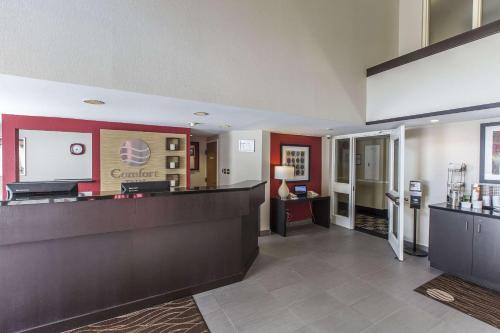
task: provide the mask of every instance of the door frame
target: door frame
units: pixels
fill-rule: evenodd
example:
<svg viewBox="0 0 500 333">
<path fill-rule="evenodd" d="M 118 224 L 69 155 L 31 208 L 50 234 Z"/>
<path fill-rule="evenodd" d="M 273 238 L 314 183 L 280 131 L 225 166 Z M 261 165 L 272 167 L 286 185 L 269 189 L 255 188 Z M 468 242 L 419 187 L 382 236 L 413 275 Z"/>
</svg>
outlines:
<svg viewBox="0 0 500 333">
<path fill-rule="evenodd" d="M 393 130 L 381 130 L 377 131 L 374 131 L 350 134 L 336 136 L 332 137 L 332 157 L 331 161 L 332 165 L 331 182 L 331 211 L 332 221 L 335 221 L 335 224 L 345 227 L 349 229 L 354 229 L 355 225 L 355 210 L 356 188 L 355 183 L 356 179 L 355 166 L 355 156 L 356 154 L 355 139 L 361 138 L 381 136 L 390 136 L 393 132 Z M 349 221 L 347 222 L 336 223 L 337 217 L 335 213 L 335 193 L 335 189 L 339 187 L 335 179 L 336 172 L 335 155 L 336 139 L 350 139 L 349 175 L 349 194 L 349 206 Z M 344 191 L 339 193 L 345 193 Z"/>
</svg>

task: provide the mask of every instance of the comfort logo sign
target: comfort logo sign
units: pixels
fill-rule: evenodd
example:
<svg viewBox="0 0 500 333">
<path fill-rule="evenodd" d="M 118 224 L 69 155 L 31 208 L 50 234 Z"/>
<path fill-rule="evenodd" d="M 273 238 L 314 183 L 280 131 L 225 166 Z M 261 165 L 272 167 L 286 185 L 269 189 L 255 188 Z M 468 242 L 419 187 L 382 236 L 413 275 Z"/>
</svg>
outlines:
<svg viewBox="0 0 500 333">
<path fill-rule="evenodd" d="M 150 148 L 147 143 L 142 140 L 138 139 L 133 139 L 125 141 L 121 146 L 120 149 L 120 157 L 122 162 L 130 166 L 141 166 L 147 163 L 151 157 L 151 153 Z"/>
</svg>

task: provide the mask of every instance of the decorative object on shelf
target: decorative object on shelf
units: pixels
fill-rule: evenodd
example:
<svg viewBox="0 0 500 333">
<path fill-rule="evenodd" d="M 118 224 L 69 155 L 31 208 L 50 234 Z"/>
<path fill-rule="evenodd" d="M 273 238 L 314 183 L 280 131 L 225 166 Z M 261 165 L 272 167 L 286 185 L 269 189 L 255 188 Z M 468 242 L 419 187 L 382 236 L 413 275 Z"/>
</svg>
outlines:
<svg viewBox="0 0 500 333">
<path fill-rule="evenodd" d="M 244 140 L 239 140 L 239 146 L 238 144 L 239 150 L 239 152 L 251 152 L 249 153 L 255 152 L 255 140 L 251 139 L 242 139 Z"/>
<path fill-rule="evenodd" d="M 500 122 L 481 124 L 480 151 L 480 183 L 491 183 L 500 184 Z"/>
<path fill-rule="evenodd" d="M 465 190 L 465 177 L 466 167 L 465 163 L 449 163 L 448 168 L 447 191 L 447 203 L 452 206 L 455 207 L 459 206 Z"/>
<path fill-rule="evenodd" d="M 171 151 L 178 151 L 181 149 L 180 140 L 179 138 L 167 138 L 166 141 L 166 150 Z"/>
<path fill-rule="evenodd" d="M 294 168 L 294 174 L 292 178 L 287 178 L 287 180 L 292 182 L 297 181 L 310 181 L 310 145 L 295 145 L 281 144 L 281 164 L 284 166 L 290 166 Z"/>
<path fill-rule="evenodd" d="M 18 149 L 19 155 L 18 159 L 19 165 L 19 175 L 24 176 L 28 175 L 27 174 L 26 167 L 26 145 L 27 143 L 26 138 L 19 138 L 18 144 L 19 146 L 19 151 Z"/>
<path fill-rule="evenodd" d="M 190 147 L 190 170 L 195 171 L 199 170 L 199 142 L 191 142 Z"/>
<path fill-rule="evenodd" d="M 86 148 L 84 144 L 78 143 L 74 143 L 70 145 L 70 153 L 73 155 L 77 155 L 77 156 L 85 154 L 86 150 Z"/>
<path fill-rule="evenodd" d="M 169 169 L 178 169 L 180 166 L 180 157 L 178 156 L 166 156 L 166 168 Z"/>
<path fill-rule="evenodd" d="M 294 177 L 295 171 L 294 173 L 294 168 L 291 166 L 286 166 L 282 165 L 284 166 L 275 166 L 274 173 L 274 178 L 280 180 L 282 180 L 282 184 L 279 188 L 278 193 L 279 197 L 283 200 L 287 199 L 290 193 L 288 187 L 286 183 L 286 180 L 290 180 L 289 179 Z"/>
<path fill-rule="evenodd" d="M 170 187 L 176 187 L 180 185 L 180 175 L 178 174 L 167 174 L 166 177 L 167 182 L 169 183 Z"/>
</svg>

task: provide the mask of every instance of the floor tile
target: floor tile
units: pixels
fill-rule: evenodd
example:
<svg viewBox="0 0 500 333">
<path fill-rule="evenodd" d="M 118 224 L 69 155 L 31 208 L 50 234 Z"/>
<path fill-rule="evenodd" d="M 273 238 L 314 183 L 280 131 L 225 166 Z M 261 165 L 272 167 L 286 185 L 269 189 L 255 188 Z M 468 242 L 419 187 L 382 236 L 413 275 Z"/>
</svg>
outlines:
<svg viewBox="0 0 500 333">
<path fill-rule="evenodd" d="M 404 262 L 397 261 L 387 241 L 376 237 L 334 226 L 329 230 L 316 226 L 296 227 L 287 238 L 274 235 L 259 238 L 261 252 L 243 281 L 195 295 L 195 299 L 212 333 L 239 332 L 317 333 L 326 332 L 360 332 L 365 333 L 382 332 L 479 333 L 499 332 L 498 330 L 478 320 L 414 292 L 414 288 L 442 273 L 430 267 L 427 258 L 406 257 Z"/>
<path fill-rule="evenodd" d="M 340 309 L 344 306 L 340 302 L 333 297 L 324 292 L 323 293 L 316 295 L 294 304 L 290 308 L 291 311 L 306 324 L 309 324 L 330 314 Z"/>
<path fill-rule="evenodd" d="M 423 333 L 427 332 L 438 325 L 442 323 L 442 321 L 419 309 L 407 306 L 383 319 L 370 328 L 370 332 L 377 333 Z"/>
<path fill-rule="evenodd" d="M 364 298 L 357 302 L 352 305 L 352 308 L 364 315 L 367 319 L 374 323 L 395 312 L 399 310 L 405 306 L 405 304 L 392 297 L 385 293 L 381 292 L 377 292 L 365 298 Z"/>
<path fill-rule="evenodd" d="M 211 332 L 216 333 L 236 333 L 236 330 L 222 310 L 218 310 L 203 316 Z"/>
<path fill-rule="evenodd" d="M 348 307 L 343 308 L 339 309 L 330 315 L 315 322 L 309 325 L 313 332 L 320 333 L 328 333 L 332 332 L 339 333 L 358 333 L 372 325 L 372 323 L 366 319 L 359 313 L 352 309 Z"/>
<path fill-rule="evenodd" d="M 328 293 L 336 298 L 345 304 L 351 305 L 377 292 L 379 290 L 371 285 L 357 278 L 353 278 L 347 282 L 340 285 L 327 291 Z"/>
</svg>

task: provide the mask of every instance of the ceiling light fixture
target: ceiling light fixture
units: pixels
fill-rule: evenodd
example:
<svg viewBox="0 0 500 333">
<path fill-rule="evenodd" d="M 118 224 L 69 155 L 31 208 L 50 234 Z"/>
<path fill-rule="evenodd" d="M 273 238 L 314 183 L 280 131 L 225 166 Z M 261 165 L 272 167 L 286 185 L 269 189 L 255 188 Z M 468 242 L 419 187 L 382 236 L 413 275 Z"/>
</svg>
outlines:
<svg viewBox="0 0 500 333">
<path fill-rule="evenodd" d="M 232 126 L 228 124 L 225 124 L 221 126 L 224 128 L 229 128 Z"/>
<path fill-rule="evenodd" d="M 326 128 L 326 130 L 331 131 L 333 131 L 333 128 Z"/>
<path fill-rule="evenodd" d="M 105 103 L 104 101 L 93 99 L 86 99 L 88 100 L 83 100 L 84 103 L 94 105 L 104 105 Z"/>
<path fill-rule="evenodd" d="M 190 127 L 194 127 L 198 125 L 200 125 L 200 123 L 196 122 L 190 122 L 188 124 Z"/>
<path fill-rule="evenodd" d="M 439 121 L 439 119 L 431 119 L 430 122 L 433 123 L 438 123 Z"/>
<path fill-rule="evenodd" d="M 207 116 L 210 114 L 206 112 L 196 112 L 192 114 L 195 114 L 193 115 L 200 116 Z"/>
</svg>

